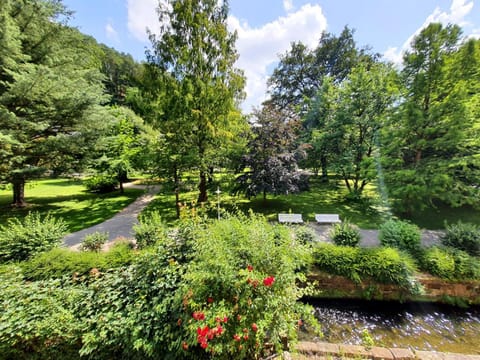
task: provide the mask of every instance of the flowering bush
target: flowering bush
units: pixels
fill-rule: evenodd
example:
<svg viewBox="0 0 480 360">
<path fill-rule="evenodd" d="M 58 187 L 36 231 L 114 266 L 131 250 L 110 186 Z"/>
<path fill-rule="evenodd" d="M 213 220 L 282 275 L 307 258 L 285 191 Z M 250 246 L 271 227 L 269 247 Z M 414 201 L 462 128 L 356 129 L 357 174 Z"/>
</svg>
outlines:
<svg viewBox="0 0 480 360">
<path fill-rule="evenodd" d="M 272 352 L 281 351 L 287 342 L 295 341 L 297 328 L 302 319 L 308 318 L 307 323 L 318 331 L 318 325 L 309 312 L 309 308 L 297 303 L 298 298 L 302 296 L 302 291 L 296 286 L 296 280 L 303 277 L 295 271 L 308 263 L 309 248 L 292 242 L 292 235 L 287 227 L 270 225 L 263 218 L 253 217 L 232 218 L 211 223 L 205 228 L 201 228 L 196 235 L 195 259 L 189 264 L 181 291 L 181 311 L 177 320 L 181 336 L 179 347 L 182 353 L 178 355 L 189 358 L 199 358 L 207 354 L 216 358 L 257 358 Z"/>
</svg>

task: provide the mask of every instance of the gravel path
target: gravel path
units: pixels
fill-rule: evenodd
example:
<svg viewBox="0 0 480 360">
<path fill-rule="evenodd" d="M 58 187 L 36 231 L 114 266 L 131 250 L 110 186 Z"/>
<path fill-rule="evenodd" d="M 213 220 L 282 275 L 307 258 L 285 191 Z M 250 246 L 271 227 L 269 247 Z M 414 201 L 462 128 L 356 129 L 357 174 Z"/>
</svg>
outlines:
<svg viewBox="0 0 480 360">
<path fill-rule="evenodd" d="M 378 230 L 368 230 L 360 229 L 361 239 L 360 246 L 365 247 L 374 247 L 380 245 L 378 238 Z M 439 230 L 422 230 L 422 245 L 428 247 L 440 243 L 440 238 L 443 232 Z M 331 225 L 320 225 L 313 223 L 309 223 L 309 226 L 315 230 L 321 241 L 331 242 L 331 237 L 330 239 L 329 233 L 331 229 Z"/>
<path fill-rule="evenodd" d="M 132 203 L 113 217 L 100 224 L 72 233 L 64 237 L 64 246 L 74 248 L 78 248 L 81 242 L 86 235 L 96 232 L 109 232 L 109 241 L 113 241 L 115 239 L 120 237 L 129 238 L 133 238 L 133 233 L 132 226 L 138 223 L 137 217 L 144 207 L 153 200 L 155 195 L 160 189 L 159 185 L 152 186 L 125 184 L 126 187 L 131 187 L 145 189 L 146 193 L 138 198 Z"/>
</svg>

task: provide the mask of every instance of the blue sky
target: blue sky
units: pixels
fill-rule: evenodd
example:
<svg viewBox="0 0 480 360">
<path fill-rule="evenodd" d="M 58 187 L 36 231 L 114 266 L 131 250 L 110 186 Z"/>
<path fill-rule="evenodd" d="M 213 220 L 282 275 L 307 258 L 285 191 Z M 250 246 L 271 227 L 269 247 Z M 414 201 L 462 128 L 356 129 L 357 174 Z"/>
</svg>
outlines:
<svg viewBox="0 0 480 360">
<path fill-rule="evenodd" d="M 247 77 L 247 98 L 243 105 L 244 110 L 248 111 L 254 106 L 258 106 L 266 97 L 266 81 L 278 59 L 278 55 L 287 52 L 292 41 L 301 41 L 314 48 L 323 30 L 337 34 L 347 25 L 355 30 L 355 37 L 359 45 L 370 45 L 375 52 L 383 54 L 386 59 L 399 63 L 403 51 L 407 49 L 412 37 L 430 22 L 457 23 L 463 28 L 465 36 L 480 37 L 480 0 L 230 0 L 229 26 L 238 32 L 237 48 L 240 56 L 237 66 L 244 70 Z M 70 24 L 78 27 L 82 32 L 94 36 L 98 41 L 125 53 L 129 53 L 137 60 L 141 61 L 145 59 L 145 49 L 150 46 L 145 30 L 147 27 L 154 31 L 158 26 L 155 9 L 158 0 L 63 0 L 67 7 L 76 13 Z"/>
</svg>

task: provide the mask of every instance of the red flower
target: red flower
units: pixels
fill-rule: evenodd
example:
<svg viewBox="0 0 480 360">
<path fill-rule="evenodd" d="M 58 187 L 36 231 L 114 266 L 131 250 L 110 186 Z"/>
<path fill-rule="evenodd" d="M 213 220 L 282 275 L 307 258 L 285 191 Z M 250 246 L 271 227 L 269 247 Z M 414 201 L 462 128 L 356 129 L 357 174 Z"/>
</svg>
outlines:
<svg viewBox="0 0 480 360">
<path fill-rule="evenodd" d="M 245 334 L 243 337 L 244 340 L 247 341 L 249 337 L 248 334 Z"/>
<path fill-rule="evenodd" d="M 198 327 L 197 330 L 197 334 L 202 337 L 206 337 L 209 331 L 210 330 L 208 326 L 203 327 L 205 328 Z"/>
<path fill-rule="evenodd" d="M 242 317 L 241 315 L 237 315 L 237 320 L 240 321 L 241 321 Z"/>
<path fill-rule="evenodd" d="M 208 343 L 207 342 L 203 342 L 199 345 L 204 349 L 206 349 L 208 347 Z"/>
<path fill-rule="evenodd" d="M 224 317 L 223 322 L 226 323 L 228 322 L 228 317 Z"/>
<path fill-rule="evenodd" d="M 212 297 L 208 297 L 207 300 L 208 303 L 213 303 L 214 299 Z"/>
<path fill-rule="evenodd" d="M 256 323 L 253 323 L 251 326 L 253 331 L 256 332 L 258 329 L 258 325 L 257 327 Z"/>
<path fill-rule="evenodd" d="M 182 322 L 182 320 L 180 317 L 177 322 L 177 325 L 180 326 L 181 326 Z"/>
<path fill-rule="evenodd" d="M 241 339 L 241 338 L 238 334 L 234 334 L 233 337 L 235 341 L 240 341 Z"/>
<path fill-rule="evenodd" d="M 217 336 L 220 336 L 223 332 L 223 327 L 221 325 L 217 325 L 216 332 Z"/>
<path fill-rule="evenodd" d="M 263 284 L 268 287 L 272 286 L 275 281 L 275 278 L 272 276 L 270 276 L 268 277 L 263 280 Z"/>
<path fill-rule="evenodd" d="M 193 318 L 196 320 L 201 321 L 199 320 L 204 320 L 205 318 L 205 316 L 203 312 L 194 312 L 193 314 Z"/>
<path fill-rule="evenodd" d="M 249 265 L 248 264 L 247 269 L 249 272 L 253 271 L 253 266 Z"/>
<path fill-rule="evenodd" d="M 188 350 L 188 344 L 184 341 L 183 340 L 182 345 L 183 350 L 186 350 L 184 351 Z"/>
</svg>

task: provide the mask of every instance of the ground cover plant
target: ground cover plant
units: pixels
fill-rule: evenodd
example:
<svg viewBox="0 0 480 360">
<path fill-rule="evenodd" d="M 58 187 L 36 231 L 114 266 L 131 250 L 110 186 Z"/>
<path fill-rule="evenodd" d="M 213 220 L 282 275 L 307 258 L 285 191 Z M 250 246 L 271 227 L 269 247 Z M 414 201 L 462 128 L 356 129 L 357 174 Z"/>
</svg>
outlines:
<svg viewBox="0 0 480 360">
<path fill-rule="evenodd" d="M 49 213 L 53 216 L 64 220 L 67 226 L 69 232 L 77 231 L 82 229 L 102 222 L 110 218 L 132 202 L 142 194 L 144 190 L 131 188 L 125 189 L 124 195 L 117 192 L 101 195 L 88 192 L 83 184 L 82 180 L 68 179 L 42 179 L 27 184 L 28 190 L 26 199 L 28 204 L 27 208 L 13 208 L 10 206 L 11 198 L 11 192 L 7 189 L 0 189 L 0 224 L 6 224 L 9 218 L 22 218 L 32 211 L 37 211 L 43 215 Z"/>
</svg>

